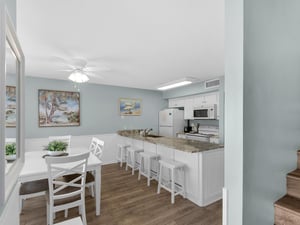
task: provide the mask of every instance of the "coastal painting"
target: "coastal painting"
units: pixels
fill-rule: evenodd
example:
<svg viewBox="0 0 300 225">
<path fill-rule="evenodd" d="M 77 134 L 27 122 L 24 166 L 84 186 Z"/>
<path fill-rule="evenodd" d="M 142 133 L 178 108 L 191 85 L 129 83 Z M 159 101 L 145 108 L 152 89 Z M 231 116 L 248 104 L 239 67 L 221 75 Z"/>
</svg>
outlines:
<svg viewBox="0 0 300 225">
<path fill-rule="evenodd" d="M 80 126 L 80 93 L 78 92 L 59 91 L 51 90 L 38 90 L 39 106 L 39 127 L 53 127 L 76 126 Z"/>
<path fill-rule="evenodd" d="M 141 105 L 141 101 L 143 100 L 139 99 L 125 98 L 120 98 L 119 101 L 120 115 L 123 116 L 140 116 L 142 112 Z"/>
<path fill-rule="evenodd" d="M 6 127 L 16 127 L 16 87 L 14 86 L 6 86 L 6 100 L 5 105 L 6 123 Z"/>
</svg>

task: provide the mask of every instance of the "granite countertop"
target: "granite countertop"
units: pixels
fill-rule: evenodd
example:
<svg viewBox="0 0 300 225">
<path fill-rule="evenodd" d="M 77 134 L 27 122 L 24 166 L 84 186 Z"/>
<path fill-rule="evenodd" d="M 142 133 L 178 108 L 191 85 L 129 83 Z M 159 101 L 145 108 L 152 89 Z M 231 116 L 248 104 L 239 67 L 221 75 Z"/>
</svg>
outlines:
<svg viewBox="0 0 300 225">
<path fill-rule="evenodd" d="M 212 150 L 215 149 L 221 148 L 225 147 L 222 145 L 206 142 L 202 142 L 200 141 L 168 137 L 145 137 L 140 135 L 140 130 L 121 130 L 117 132 L 120 136 L 122 136 L 132 138 L 137 140 L 146 141 L 153 144 L 156 144 L 183 151 L 185 152 L 194 153 Z"/>
</svg>

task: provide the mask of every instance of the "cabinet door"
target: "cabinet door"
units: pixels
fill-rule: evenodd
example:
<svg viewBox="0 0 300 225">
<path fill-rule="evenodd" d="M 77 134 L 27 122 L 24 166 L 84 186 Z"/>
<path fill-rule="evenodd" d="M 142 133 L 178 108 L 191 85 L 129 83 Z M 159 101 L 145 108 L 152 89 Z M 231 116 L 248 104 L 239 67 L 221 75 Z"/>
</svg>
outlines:
<svg viewBox="0 0 300 225">
<path fill-rule="evenodd" d="M 198 95 L 194 97 L 194 105 L 197 107 L 203 105 L 219 104 L 218 103 L 218 94 L 217 92 L 213 92 L 213 93 L 204 94 L 202 95 Z"/>
<path fill-rule="evenodd" d="M 208 95 L 207 93 L 204 97 L 204 103 L 208 105 L 215 104 L 217 104 L 217 94 L 215 93 L 209 93 Z"/>
<path fill-rule="evenodd" d="M 169 99 L 169 108 L 184 107 L 184 99 L 180 98 L 176 98 L 172 99 Z"/>
<path fill-rule="evenodd" d="M 194 102 L 193 98 L 187 98 L 189 99 L 185 99 L 184 108 L 184 119 L 193 119 L 193 112 L 194 106 Z"/>
<path fill-rule="evenodd" d="M 204 104 L 205 102 L 205 100 L 204 95 L 196 95 L 198 96 L 194 96 L 193 101 L 193 103 L 194 107 L 198 107 Z"/>
</svg>

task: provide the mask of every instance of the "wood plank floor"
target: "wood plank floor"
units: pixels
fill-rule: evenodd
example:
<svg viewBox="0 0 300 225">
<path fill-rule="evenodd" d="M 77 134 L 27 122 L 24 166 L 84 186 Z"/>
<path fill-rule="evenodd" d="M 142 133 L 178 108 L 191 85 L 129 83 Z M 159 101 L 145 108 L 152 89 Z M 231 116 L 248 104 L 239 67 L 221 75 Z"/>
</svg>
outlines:
<svg viewBox="0 0 300 225">
<path fill-rule="evenodd" d="M 170 204 L 170 193 L 162 189 L 161 194 L 156 194 L 157 188 L 157 182 L 152 180 L 150 188 L 146 184 L 146 180 L 143 176 L 139 182 L 136 173 L 133 177 L 130 172 L 125 170 L 124 168 L 120 168 L 118 164 L 110 164 L 102 167 L 102 185 L 101 216 L 95 216 L 95 208 L 94 199 L 89 196 L 86 197 L 86 209 L 88 225 L 179 225 L 222 225 L 222 202 L 219 201 L 206 207 L 199 207 L 185 198 L 184 200 L 181 196 L 176 196 L 175 205 Z M 46 209 L 44 197 L 37 197 L 25 201 L 23 210 L 20 216 L 21 225 L 41 225 L 46 224 Z M 69 219 L 78 215 L 78 209 L 71 209 L 69 212 Z M 58 212 L 55 222 L 64 221 L 63 212 Z"/>
</svg>

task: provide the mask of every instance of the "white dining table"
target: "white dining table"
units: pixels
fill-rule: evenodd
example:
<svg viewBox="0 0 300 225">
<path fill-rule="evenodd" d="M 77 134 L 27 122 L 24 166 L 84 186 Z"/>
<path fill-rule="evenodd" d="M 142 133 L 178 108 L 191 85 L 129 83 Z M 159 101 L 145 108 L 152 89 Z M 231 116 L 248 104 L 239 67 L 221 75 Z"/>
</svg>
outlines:
<svg viewBox="0 0 300 225">
<path fill-rule="evenodd" d="M 47 151 L 34 151 L 30 152 L 25 152 L 25 160 L 24 165 L 20 173 L 18 180 L 21 183 L 43 179 L 47 179 L 48 177 L 47 165 L 43 156 L 47 154 Z M 100 214 L 101 189 L 101 169 L 102 161 L 92 154 L 91 153 L 88 159 L 87 171 L 95 171 L 95 193 L 96 211 L 96 215 L 99 216 Z M 89 150 L 86 148 L 71 148 L 69 151 L 69 155 L 74 155 L 83 153 Z"/>
</svg>

